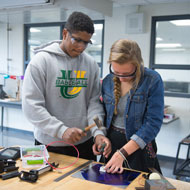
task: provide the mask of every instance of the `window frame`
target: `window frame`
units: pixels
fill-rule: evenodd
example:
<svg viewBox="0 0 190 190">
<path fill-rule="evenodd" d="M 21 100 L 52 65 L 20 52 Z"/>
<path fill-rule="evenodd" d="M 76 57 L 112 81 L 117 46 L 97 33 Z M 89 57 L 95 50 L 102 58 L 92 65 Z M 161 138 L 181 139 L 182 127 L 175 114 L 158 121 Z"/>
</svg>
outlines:
<svg viewBox="0 0 190 190">
<path fill-rule="evenodd" d="M 24 24 L 24 73 L 25 71 L 27 66 L 30 60 L 28 60 L 29 55 L 28 54 L 28 37 L 29 31 L 31 27 L 46 27 L 59 26 L 60 28 L 60 41 L 62 38 L 62 31 L 66 22 L 52 22 L 48 23 L 38 23 Z M 100 77 L 102 77 L 103 73 L 103 61 L 104 51 L 103 53 L 104 47 L 104 29 L 105 25 L 104 20 L 93 20 L 93 23 L 96 24 L 101 24 L 103 25 L 102 32 L 102 36 L 101 45 L 102 43 L 101 52 L 101 62 L 97 62 L 100 68 Z"/>
<path fill-rule="evenodd" d="M 179 20 L 186 19 L 190 19 L 190 14 L 187 14 L 183 15 L 179 15 L 161 16 L 154 16 L 152 17 L 151 28 L 151 33 L 150 50 L 150 61 L 149 65 L 151 69 L 155 70 L 156 69 L 160 69 L 177 70 L 190 70 L 190 65 L 180 65 L 174 64 L 176 65 L 168 64 L 155 64 L 155 57 L 156 39 L 156 24 L 159 20 L 159 22 L 164 21 Z M 189 94 L 185 93 L 169 92 L 164 92 L 165 96 L 174 97 L 181 97 L 190 98 L 190 92 Z"/>
</svg>

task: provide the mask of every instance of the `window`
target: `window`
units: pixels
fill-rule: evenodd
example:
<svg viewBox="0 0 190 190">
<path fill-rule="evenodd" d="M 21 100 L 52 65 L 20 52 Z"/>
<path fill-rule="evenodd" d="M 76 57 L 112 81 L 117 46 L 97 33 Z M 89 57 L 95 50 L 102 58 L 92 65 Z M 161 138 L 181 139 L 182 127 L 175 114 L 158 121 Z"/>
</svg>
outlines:
<svg viewBox="0 0 190 190">
<path fill-rule="evenodd" d="M 26 69 L 27 65 L 33 56 L 33 52 L 34 48 L 41 45 L 54 40 L 61 39 L 62 39 L 62 30 L 64 26 L 65 23 L 61 22 L 62 23 L 53 23 L 29 24 L 25 24 L 24 28 L 25 34 L 25 55 L 24 59 L 25 61 L 24 68 Z M 100 77 L 102 77 L 103 71 L 102 72 L 103 66 L 103 41 L 104 35 L 103 37 L 104 31 L 104 21 L 102 20 L 100 21 L 94 21 L 95 32 L 94 33 L 91 40 L 92 40 L 93 44 L 88 46 L 86 50 L 85 51 L 89 54 L 95 59 L 99 66 L 100 70 Z"/>
<path fill-rule="evenodd" d="M 160 73 L 161 76 L 164 82 L 165 96 L 182 97 L 186 97 L 190 98 L 190 40 L 189 36 L 190 32 L 190 15 L 176 15 L 174 16 L 166 16 L 152 17 L 151 43 L 150 58 L 150 67 Z"/>
<path fill-rule="evenodd" d="M 89 54 L 95 59 L 99 66 L 100 70 L 100 77 L 102 77 L 103 73 L 103 45 L 104 35 L 103 37 L 104 31 L 104 22 L 95 21 L 94 23 L 95 31 L 92 37 L 92 39 L 91 39 L 93 44 L 87 47 L 86 52 Z"/>
</svg>

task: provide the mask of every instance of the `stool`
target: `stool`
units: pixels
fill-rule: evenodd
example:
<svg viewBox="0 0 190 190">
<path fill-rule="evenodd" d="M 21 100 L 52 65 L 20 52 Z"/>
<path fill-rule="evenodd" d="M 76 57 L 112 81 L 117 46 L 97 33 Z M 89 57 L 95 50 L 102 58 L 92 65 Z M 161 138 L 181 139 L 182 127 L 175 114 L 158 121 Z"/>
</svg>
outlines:
<svg viewBox="0 0 190 190">
<path fill-rule="evenodd" d="M 176 179 L 177 178 L 181 177 L 179 176 L 190 177 L 190 135 L 189 135 L 185 138 L 179 143 L 176 157 L 174 167 L 173 174 L 176 175 Z M 178 164 L 179 159 L 179 155 L 180 149 L 182 145 L 188 146 L 187 149 L 187 153 L 185 161 L 181 162 L 183 163 Z"/>
</svg>

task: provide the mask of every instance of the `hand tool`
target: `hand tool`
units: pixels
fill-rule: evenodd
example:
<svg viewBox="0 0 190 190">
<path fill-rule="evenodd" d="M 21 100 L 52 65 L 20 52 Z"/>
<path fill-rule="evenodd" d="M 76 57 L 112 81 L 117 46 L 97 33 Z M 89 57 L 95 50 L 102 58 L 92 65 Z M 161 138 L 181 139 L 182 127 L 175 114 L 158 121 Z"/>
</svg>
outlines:
<svg viewBox="0 0 190 190">
<path fill-rule="evenodd" d="M 41 175 L 43 173 L 48 172 L 46 171 L 51 171 L 54 169 L 48 164 L 45 165 L 47 166 L 44 166 L 36 170 L 33 169 L 28 172 L 26 171 L 21 171 L 19 177 L 21 180 L 29 182 L 36 182 L 40 174 Z M 59 164 L 52 163 L 50 164 L 54 167 L 58 167 Z"/>
<path fill-rule="evenodd" d="M 84 167 L 88 166 L 89 164 L 93 162 L 93 160 L 90 160 L 88 161 L 74 169 L 59 177 L 54 180 L 55 181 L 57 182 L 61 180 L 75 172 L 83 168 Z"/>
<path fill-rule="evenodd" d="M 102 155 L 104 163 L 104 167 L 106 165 L 105 160 L 105 156 L 103 154 L 105 146 L 106 148 L 106 143 L 103 143 L 101 146 L 100 150 L 99 151 Z"/>
<path fill-rule="evenodd" d="M 101 153 L 105 152 L 104 151 L 105 146 L 106 148 L 106 143 L 104 142 L 101 146 L 100 150 L 98 151 Z"/>
<path fill-rule="evenodd" d="M 105 167 L 106 163 L 105 156 L 103 154 L 105 146 L 106 148 L 106 143 L 105 142 L 101 145 L 101 149 L 100 147 L 99 151 L 102 155 L 103 161 L 104 162 L 103 166 L 101 166 L 99 171 L 102 172 L 106 172 Z"/>
<path fill-rule="evenodd" d="M 18 167 L 14 166 L 16 165 L 16 161 L 11 159 L 6 159 L 4 160 L 0 160 L 0 173 L 5 172 L 13 171 L 14 170 L 18 170 Z"/>
<path fill-rule="evenodd" d="M 19 167 L 13 166 L 8 166 L 10 167 L 5 167 L 4 170 L 4 172 L 8 172 L 18 170 Z"/>
<path fill-rule="evenodd" d="M 5 174 L 1 175 L 0 176 L 3 180 L 4 180 L 15 177 L 19 176 L 21 174 L 17 171 L 11 171 L 13 172 L 9 172 Z"/>
<path fill-rule="evenodd" d="M 100 121 L 98 117 L 96 117 L 92 120 L 94 120 L 94 123 L 84 128 L 83 131 L 85 132 L 89 131 L 92 127 L 98 126 L 96 127 L 101 128 L 103 125 L 101 121 Z"/>
</svg>

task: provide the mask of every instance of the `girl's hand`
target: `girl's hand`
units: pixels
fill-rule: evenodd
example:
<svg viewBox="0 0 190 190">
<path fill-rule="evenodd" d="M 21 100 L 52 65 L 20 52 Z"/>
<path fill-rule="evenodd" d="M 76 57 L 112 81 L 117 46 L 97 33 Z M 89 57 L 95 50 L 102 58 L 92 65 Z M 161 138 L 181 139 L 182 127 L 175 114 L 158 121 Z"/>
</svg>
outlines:
<svg viewBox="0 0 190 190">
<path fill-rule="evenodd" d="M 117 152 L 114 153 L 114 154 L 107 164 L 106 163 L 105 169 L 107 173 L 113 173 L 111 174 L 116 173 L 122 173 L 124 169 L 123 168 L 123 162 L 124 160 L 122 156 Z"/>
</svg>

